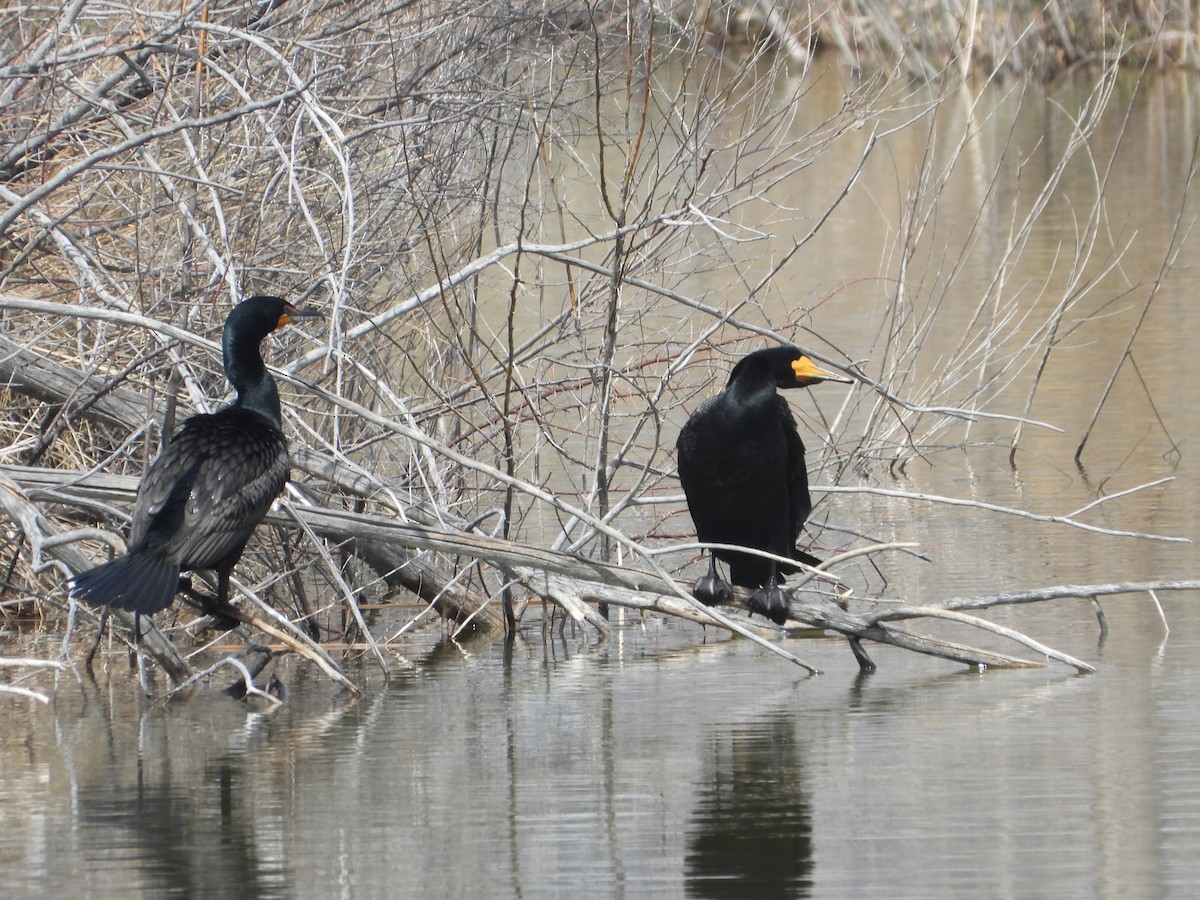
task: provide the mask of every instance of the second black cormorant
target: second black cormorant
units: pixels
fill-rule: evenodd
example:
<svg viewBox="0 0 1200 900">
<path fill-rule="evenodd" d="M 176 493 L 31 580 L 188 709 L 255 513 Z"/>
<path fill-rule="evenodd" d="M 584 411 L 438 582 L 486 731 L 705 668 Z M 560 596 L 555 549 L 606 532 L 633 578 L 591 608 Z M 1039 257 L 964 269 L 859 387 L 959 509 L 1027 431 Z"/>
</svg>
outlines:
<svg viewBox="0 0 1200 900">
<path fill-rule="evenodd" d="M 828 380 L 851 383 L 851 379 L 820 369 L 797 347 L 786 345 L 755 351 L 737 362 L 723 391 L 705 403 L 687 420 L 677 441 L 679 475 L 700 542 L 743 546 L 814 565 L 820 561 L 795 546 L 811 508 L 803 445 L 789 405 L 776 389 L 803 387 Z M 782 576 L 798 570 L 758 556 L 720 548 L 710 552 L 709 572 L 697 582 L 693 594 L 707 606 L 729 601 L 733 591 L 717 574 L 716 559 L 729 563 L 731 581 L 736 585 L 757 589 L 748 600 L 749 608 L 783 625 L 789 612 L 786 599 L 778 586 Z"/>
<path fill-rule="evenodd" d="M 215 597 L 204 598 L 206 610 L 220 617 L 228 604 L 230 574 L 254 530 L 285 485 L 289 475 L 288 448 L 281 427 L 281 406 L 275 382 L 264 365 L 259 344 L 267 335 L 298 317 L 319 316 L 314 310 L 298 308 L 279 297 L 256 295 L 236 305 L 225 322 L 222 341 L 224 372 L 236 391 L 234 402 L 217 412 L 189 417 L 151 465 L 138 488 L 126 555 L 81 573 L 74 581 L 73 594 L 82 599 L 149 616 L 171 605 L 180 586 L 181 571 L 214 570 L 219 583 Z"/>
</svg>

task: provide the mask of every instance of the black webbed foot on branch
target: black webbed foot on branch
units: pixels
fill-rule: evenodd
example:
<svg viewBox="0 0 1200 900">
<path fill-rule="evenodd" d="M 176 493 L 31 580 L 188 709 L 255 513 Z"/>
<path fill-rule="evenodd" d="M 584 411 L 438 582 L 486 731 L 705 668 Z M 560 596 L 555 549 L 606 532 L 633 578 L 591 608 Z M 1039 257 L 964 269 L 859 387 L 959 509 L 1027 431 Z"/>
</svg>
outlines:
<svg viewBox="0 0 1200 900">
<path fill-rule="evenodd" d="M 733 597 L 733 590 L 731 585 L 719 576 L 715 557 L 709 554 L 709 566 L 707 574 L 698 580 L 693 589 L 693 596 L 705 606 L 713 606 L 731 602 Z"/>
<path fill-rule="evenodd" d="M 228 631 L 237 627 L 240 623 L 236 609 L 216 595 L 202 593 L 194 589 L 189 578 L 184 577 L 180 579 L 179 590 L 187 599 L 203 613 L 211 617 L 213 621 L 213 627 L 219 631 Z"/>
<path fill-rule="evenodd" d="M 786 622 L 790 611 L 787 599 L 783 591 L 776 584 L 772 583 L 755 591 L 747 600 L 747 605 L 751 613 L 758 613 L 781 626 Z"/>
<path fill-rule="evenodd" d="M 228 631 L 234 629 L 241 623 L 235 608 L 227 604 L 223 604 L 213 597 L 208 597 L 209 602 L 202 604 L 203 611 L 212 618 L 214 628 L 219 631 Z"/>
<path fill-rule="evenodd" d="M 729 603 L 733 595 L 731 586 L 717 575 L 714 570 L 698 580 L 693 589 L 693 596 L 706 606 L 711 606 Z"/>
</svg>

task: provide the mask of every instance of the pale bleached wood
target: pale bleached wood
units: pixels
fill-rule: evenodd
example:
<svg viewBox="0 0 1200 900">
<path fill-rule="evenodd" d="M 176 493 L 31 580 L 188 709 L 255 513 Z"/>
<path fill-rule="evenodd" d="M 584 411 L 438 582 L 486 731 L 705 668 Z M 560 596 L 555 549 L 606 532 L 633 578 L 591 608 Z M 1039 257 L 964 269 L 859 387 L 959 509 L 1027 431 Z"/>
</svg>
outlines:
<svg viewBox="0 0 1200 900">
<path fill-rule="evenodd" d="M 336 541 L 363 541 L 407 552 L 433 551 L 480 560 L 512 574 L 533 594 L 563 605 L 572 616 L 605 632 L 608 627 L 589 604 L 602 602 L 637 610 L 651 611 L 725 628 L 729 627 L 721 611 L 705 609 L 673 592 L 658 574 L 561 552 L 537 548 L 479 534 L 459 532 L 378 516 L 293 505 L 293 511 L 317 534 Z M 796 624 L 830 630 L 851 638 L 864 639 L 967 664 L 988 667 L 1037 667 L 1039 662 L 918 634 L 890 626 L 891 621 L 921 618 L 950 618 L 1006 637 L 1044 656 L 1088 673 L 1092 665 L 1049 647 L 1017 631 L 963 613 L 995 606 L 1154 591 L 1200 590 L 1200 581 L 1159 581 L 1056 586 L 909 606 L 892 605 L 852 612 L 831 601 L 792 590 L 790 611 Z M 33 495 L 68 501 L 77 494 L 81 500 L 112 502 L 131 499 L 137 481 L 129 477 L 7 466 L 0 466 L 0 475 L 22 483 Z M 741 628 L 753 627 L 759 636 L 781 633 L 761 619 L 750 622 L 737 621 Z M 297 527 L 286 514 L 273 511 L 267 520 L 285 527 Z M 738 589 L 736 596 L 743 605 L 748 592 Z"/>
</svg>

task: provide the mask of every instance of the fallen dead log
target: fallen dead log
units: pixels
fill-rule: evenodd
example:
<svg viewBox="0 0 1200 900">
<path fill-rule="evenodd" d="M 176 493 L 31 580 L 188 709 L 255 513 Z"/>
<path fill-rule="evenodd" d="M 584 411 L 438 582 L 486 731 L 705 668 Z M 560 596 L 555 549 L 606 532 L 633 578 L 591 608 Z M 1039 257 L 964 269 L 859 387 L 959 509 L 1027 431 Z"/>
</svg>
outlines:
<svg viewBox="0 0 1200 900">
<path fill-rule="evenodd" d="M 94 564 L 74 544 L 81 537 L 63 533 L 29 498 L 16 480 L 0 476 L 0 507 L 21 529 L 31 549 L 33 571 L 40 571 L 55 564 L 47 560 L 47 555 L 65 566 L 68 574 L 80 572 Z M 328 653 L 283 617 L 267 611 L 261 614 L 247 607 L 234 607 L 234 617 L 275 638 L 302 656 L 311 660 L 334 681 L 356 696 L 361 691 L 341 670 Z M 153 623 L 149 617 L 141 617 L 139 642 L 142 650 L 149 654 L 177 685 L 192 679 L 192 670 L 180 656 L 172 643 Z M 135 627 L 134 616 L 121 610 L 107 610 L 108 614 L 116 617 L 132 633 Z M 10 471 L 24 471 L 19 467 L 5 467 Z M 268 621 L 273 616 L 278 620 Z"/>
<path fill-rule="evenodd" d="M 477 560 L 515 577 L 532 594 L 562 606 L 572 617 L 605 631 L 608 627 L 595 612 L 594 605 L 600 603 L 669 615 L 708 625 L 729 628 L 718 611 L 701 608 L 654 573 L 486 536 L 341 510 L 329 510 L 292 504 L 292 511 L 315 533 L 331 541 L 370 544 L 407 555 L 432 551 Z M 1200 590 L 1200 581 L 1163 581 L 1120 584 L 1067 585 L 981 597 L 956 598 L 940 603 L 851 611 L 824 597 L 811 598 L 806 592 L 792 591 L 792 616 L 797 624 L 836 632 L 856 641 L 867 640 L 979 667 L 1024 667 L 1041 665 L 1049 658 L 1086 673 L 1094 667 L 1015 631 L 965 613 L 993 606 L 1128 593 L 1176 590 Z M 0 466 L 0 475 L 22 485 L 32 496 L 65 502 L 75 495 L 88 501 L 130 499 L 136 483 L 133 478 L 6 466 Z M 1031 660 L 895 628 L 893 622 L 919 618 L 949 619 L 996 634 L 1032 650 L 1040 659 Z M 285 527 L 298 527 L 286 514 L 276 511 L 267 520 Z M 778 634 L 780 630 L 756 622 L 751 624 L 759 634 Z"/>
<path fill-rule="evenodd" d="M 120 385 L 123 376 L 107 377 L 85 374 L 76 369 L 23 346 L 0 335 L 0 384 L 11 390 L 55 407 L 55 415 L 68 420 L 85 418 L 103 425 L 132 431 L 147 420 L 147 401 L 136 392 Z"/>
</svg>

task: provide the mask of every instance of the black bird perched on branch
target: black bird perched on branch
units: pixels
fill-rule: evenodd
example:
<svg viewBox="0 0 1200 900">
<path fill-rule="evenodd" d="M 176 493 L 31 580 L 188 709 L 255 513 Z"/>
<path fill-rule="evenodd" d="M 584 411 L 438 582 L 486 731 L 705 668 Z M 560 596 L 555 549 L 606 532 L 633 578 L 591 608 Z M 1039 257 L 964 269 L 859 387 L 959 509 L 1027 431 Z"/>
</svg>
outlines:
<svg viewBox="0 0 1200 900">
<path fill-rule="evenodd" d="M 744 546 L 816 566 L 820 561 L 794 546 L 811 509 L 803 445 L 788 403 L 776 389 L 803 387 L 829 380 L 849 383 L 853 380 L 820 369 L 796 346 L 785 345 L 755 351 L 737 362 L 723 391 L 706 402 L 687 420 L 677 440 L 678 468 L 690 512 L 701 542 Z M 709 572 L 696 583 L 693 595 L 707 606 L 728 601 L 733 596 L 730 586 L 717 575 L 716 558 L 728 563 L 733 584 L 757 589 L 748 600 L 749 608 L 783 625 L 789 609 L 779 585 L 780 576 L 799 570 L 758 556 L 729 550 L 710 550 Z"/>
<path fill-rule="evenodd" d="M 148 616 L 170 606 L 179 589 L 182 571 L 214 570 L 219 578 L 216 596 L 203 598 L 206 611 L 219 617 L 228 605 L 230 575 L 254 530 L 290 476 L 287 444 L 281 429 L 281 407 L 275 381 L 267 371 L 260 352 L 261 340 L 296 317 L 318 317 L 317 311 L 298 308 L 279 297 L 255 295 L 234 306 L 224 325 L 222 343 L 224 370 L 237 395 L 231 404 L 215 413 L 190 416 L 151 465 L 139 486 L 126 555 L 81 573 L 74 579 L 73 592 L 79 598 Z"/>
</svg>

